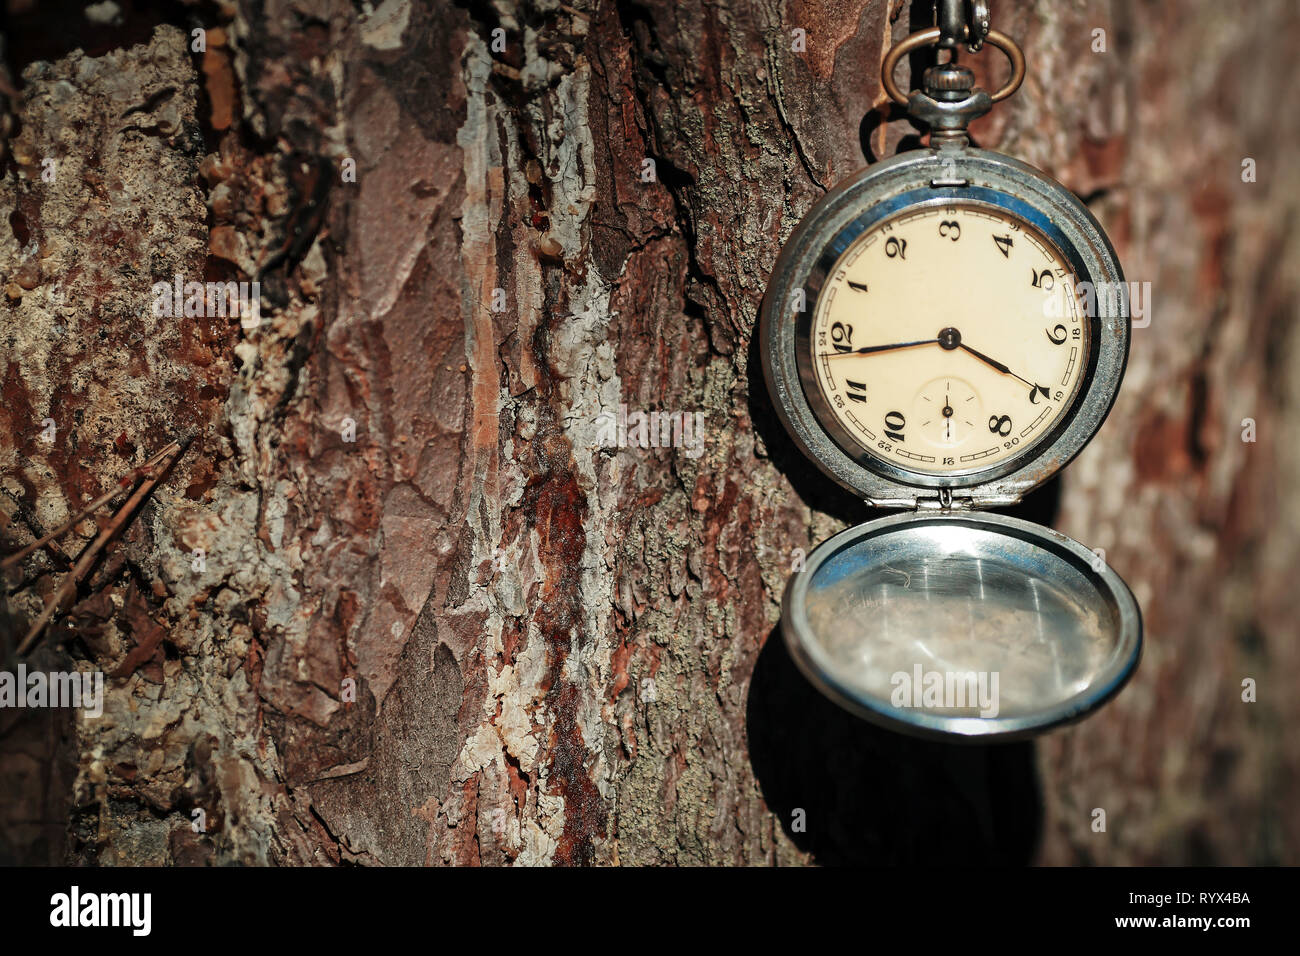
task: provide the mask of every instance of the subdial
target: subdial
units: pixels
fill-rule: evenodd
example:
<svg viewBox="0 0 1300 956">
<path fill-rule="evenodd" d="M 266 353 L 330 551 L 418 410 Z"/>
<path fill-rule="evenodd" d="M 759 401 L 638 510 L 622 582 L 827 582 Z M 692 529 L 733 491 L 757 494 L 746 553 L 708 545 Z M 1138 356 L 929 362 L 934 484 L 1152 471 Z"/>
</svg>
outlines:
<svg viewBox="0 0 1300 956">
<path fill-rule="evenodd" d="M 935 446 L 950 447 L 960 445 L 975 429 L 981 418 L 982 404 L 976 391 L 967 381 L 954 376 L 945 376 L 929 382 L 919 390 L 913 404 L 914 415 L 922 437 Z"/>
</svg>

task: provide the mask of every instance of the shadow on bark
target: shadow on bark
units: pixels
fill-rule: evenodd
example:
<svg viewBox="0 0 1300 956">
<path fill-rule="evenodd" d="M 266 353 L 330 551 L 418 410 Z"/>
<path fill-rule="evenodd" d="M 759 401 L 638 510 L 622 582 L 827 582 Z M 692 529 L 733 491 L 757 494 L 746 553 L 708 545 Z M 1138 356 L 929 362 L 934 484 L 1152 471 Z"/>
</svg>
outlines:
<svg viewBox="0 0 1300 956">
<path fill-rule="evenodd" d="M 990 746 L 947 744 L 912 738 L 875 727 L 830 702 L 802 677 L 787 652 L 778 627 L 771 632 L 756 665 L 746 706 L 750 759 L 766 803 L 796 845 L 822 865 L 1026 865 L 1035 858 L 1040 840 L 1043 812 L 1032 741 Z"/>
</svg>

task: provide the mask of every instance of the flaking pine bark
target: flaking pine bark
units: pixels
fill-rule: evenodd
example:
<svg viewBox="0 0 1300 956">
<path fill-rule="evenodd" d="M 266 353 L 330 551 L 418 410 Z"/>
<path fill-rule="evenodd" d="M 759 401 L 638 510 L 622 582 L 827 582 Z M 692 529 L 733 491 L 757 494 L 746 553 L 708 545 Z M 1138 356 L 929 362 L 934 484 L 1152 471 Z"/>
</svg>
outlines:
<svg viewBox="0 0 1300 956">
<path fill-rule="evenodd" d="M 1126 385 L 1107 426 L 1058 484 L 1036 494 L 1025 509 L 1106 555 L 1143 604 L 1150 651 L 1129 690 L 1094 719 L 1031 745 L 955 749 L 878 732 L 831 706 L 796 675 L 776 632 L 782 586 L 804 553 L 867 511 L 813 472 L 775 423 L 756 355 L 755 318 L 777 250 L 811 203 L 867 161 L 918 145 L 914 128 L 883 108 L 879 60 L 928 13 L 903 3 L 429 4 L 388 0 L 367 14 L 334 0 L 312 12 L 243 1 L 226 20 L 200 6 L 175 23 L 103 29 L 96 42 L 18 61 L 22 24 L 7 46 L 18 92 L 1 197 L 2 487 L 5 551 L 36 539 L 186 429 L 200 436 L 94 570 L 33 657 L 50 670 L 101 669 L 107 676 L 102 718 L 3 713 L 4 859 L 117 863 L 709 864 L 843 862 L 1294 862 L 1298 698 L 1278 692 L 1241 704 L 1243 677 L 1296 673 L 1295 496 L 1284 493 L 1300 463 L 1281 433 L 1297 410 L 1295 170 L 1293 120 L 1251 105 L 1278 101 L 1299 27 L 1291 5 L 995 3 L 994 22 L 1029 52 L 1032 81 L 973 128 L 976 140 L 1042 167 L 1085 198 L 1114 240 L 1129 278 L 1153 284 L 1152 324 L 1136 332 Z M 154 314 L 152 288 L 183 282 L 260 282 L 261 319 Z M 95 528 L 89 521 L 6 580 L 7 623 L 23 631 Z M 972 60 L 986 84 L 1004 68 L 984 55 Z M 1258 442 L 1240 441 L 1242 419 L 1258 423 Z"/>
</svg>

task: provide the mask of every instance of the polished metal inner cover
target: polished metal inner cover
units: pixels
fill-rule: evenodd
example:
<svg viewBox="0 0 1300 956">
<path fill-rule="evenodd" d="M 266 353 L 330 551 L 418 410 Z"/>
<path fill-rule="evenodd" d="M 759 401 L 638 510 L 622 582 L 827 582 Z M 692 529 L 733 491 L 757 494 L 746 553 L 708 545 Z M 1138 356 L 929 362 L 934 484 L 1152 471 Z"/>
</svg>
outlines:
<svg viewBox="0 0 1300 956">
<path fill-rule="evenodd" d="M 891 728 L 931 736 L 987 740 L 1028 736 L 1086 716 L 1116 693 L 1135 669 L 1141 649 L 1141 618 L 1136 602 L 1121 578 L 1083 545 L 1050 529 L 1003 515 L 980 512 L 926 512 L 890 516 L 849 529 L 821 544 L 789 583 L 783 605 L 783 633 L 797 664 L 814 684 L 850 710 Z"/>
</svg>

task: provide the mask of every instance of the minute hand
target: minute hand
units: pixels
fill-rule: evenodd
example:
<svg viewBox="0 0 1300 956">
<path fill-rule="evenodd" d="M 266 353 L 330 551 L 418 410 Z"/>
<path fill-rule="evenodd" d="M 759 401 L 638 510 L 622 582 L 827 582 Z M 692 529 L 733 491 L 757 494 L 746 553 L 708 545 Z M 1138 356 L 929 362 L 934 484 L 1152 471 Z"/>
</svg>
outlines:
<svg viewBox="0 0 1300 956">
<path fill-rule="evenodd" d="M 1049 396 L 1049 389 L 1026 379 L 1011 370 L 1008 366 L 962 342 L 960 347 L 995 369 L 1002 373 L 1007 374 L 1019 380 L 1030 387 L 1031 393 L 1037 391 L 1045 397 Z"/>
<path fill-rule="evenodd" d="M 841 355 L 856 355 L 869 354 L 930 344 L 936 344 L 940 341 L 937 338 L 933 339 L 874 346 L 868 346 L 842 352 L 824 353 L 825 357 L 835 357 Z"/>
</svg>

